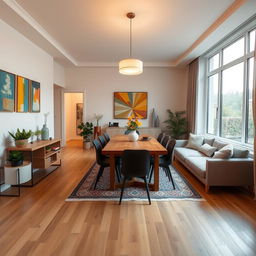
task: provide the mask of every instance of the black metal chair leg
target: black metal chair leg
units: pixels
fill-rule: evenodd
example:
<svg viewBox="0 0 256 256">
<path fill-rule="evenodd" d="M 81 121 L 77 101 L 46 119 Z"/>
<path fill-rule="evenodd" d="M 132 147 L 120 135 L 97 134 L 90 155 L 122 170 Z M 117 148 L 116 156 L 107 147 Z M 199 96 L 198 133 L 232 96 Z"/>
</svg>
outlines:
<svg viewBox="0 0 256 256">
<path fill-rule="evenodd" d="M 95 182 L 94 189 L 95 191 L 98 182 L 103 173 L 104 167 L 105 166 L 100 166 L 100 168 Z"/>
<path fill-rule="evenodd" d="M 155 166 L 151 165 L 149 179 L 149 183 L 151 183 L 152 178 L 154 170 L 154 167 Z"/>
<path fill-rule="evenodd" d="M 125 176 L 123 182 L 121 192 L 119 203 L 120 206 L 122 199 L 124 190 L 125 184 L 127 178 Z"/>
<path fill-rule="evenodd" d="M 169 175 L 170 178 L 174 189 L 175 189 L 175 185 L 173 179 L 170 168 L 169 169 L 169 165 L 167 168 Z"/>
<path fill-rule="evenodd" d="M 119 166 L 117 163 L 115 167 L 116 169 L 116 174 L 118 182 L 119 184 L 121 179 L 120 175 L 120 171 Z"/>
<path fill-rule="evenodd" d="M 149 204 L 150 205 L 151 205 L 151 201 L 149 191 L 149 189 L 146 177 L 144 177 L 144 180 L 147 193 Z"/>
</svg>

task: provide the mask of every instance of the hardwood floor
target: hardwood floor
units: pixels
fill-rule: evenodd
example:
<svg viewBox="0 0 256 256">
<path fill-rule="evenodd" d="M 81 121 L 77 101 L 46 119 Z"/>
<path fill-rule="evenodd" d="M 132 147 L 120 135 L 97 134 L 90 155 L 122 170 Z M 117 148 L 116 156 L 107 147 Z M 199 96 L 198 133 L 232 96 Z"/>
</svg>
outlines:
<svg viewBox="0 0 256 256">
<path fill-rule="evenodd" d="M 145 202 L 123 202 L 121 206 L 114 202 L 65 202 L 65 200 L 95 160 L 94 150 L 84 151 L 81 147 L 81 143 L 71 142 L 63 151 L 63 161 L 61 167 L 33 188 L 22 188 L 20 198 L 14 198 L 0 197 L 0 256 L 15 255 L 93 255 L 123 255 L 157 255 L 197 255 L 256 255 L 256 204 L 245 191 L 237 189 L 215 189 L 209 194 L 204 194 L 204 187 L 178 163 L 173 163 L 186 177 L 197 190 L 206 200 L 198 202 L 191 201 L 152 202 L 151 207 Z"/>
</svg>

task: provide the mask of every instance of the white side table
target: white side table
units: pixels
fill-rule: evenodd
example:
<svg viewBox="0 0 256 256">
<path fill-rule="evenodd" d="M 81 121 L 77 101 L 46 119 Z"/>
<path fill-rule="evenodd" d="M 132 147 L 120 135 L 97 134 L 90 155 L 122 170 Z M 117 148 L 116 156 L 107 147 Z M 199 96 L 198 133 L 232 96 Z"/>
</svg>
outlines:
<svg viewBox="0 0 256 256">
<path fill-rule="evenodd" d="M 12 165 L 5 165 L 4 168 L 5 180 L 5 184 L 13 185 L 17 185 L 19 190 L 18 193 L 18 197 L 20 194 L 20 184 L 22 184 L 27 182 L 32 179 L 31 174 L 31 162 L 25 161 L 24 160 L 23 165 L 22 165 L 15 167 L 10 166 Z M 8 195 L 6 194 L 0 194 L 3 195 Z M 9 195 L 7 196 L 11 196 L 13 195 Z"/>
</svg>

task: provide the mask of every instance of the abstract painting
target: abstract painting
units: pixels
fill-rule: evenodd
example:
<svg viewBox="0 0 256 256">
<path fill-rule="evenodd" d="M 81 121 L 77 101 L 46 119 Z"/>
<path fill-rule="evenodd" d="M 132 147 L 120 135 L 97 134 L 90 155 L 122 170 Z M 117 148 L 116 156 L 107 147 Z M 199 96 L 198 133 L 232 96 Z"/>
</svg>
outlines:
<svg viewBox="0 0 256 256">
<path fill-rule="evenodd" d="M 17 91 L 16 108 L 16 112 L 28 112 L 29 110 L 29 80 L 23 77 L 19 76 L 17 76 Z"/>
<path fill-rule="evenodd" d="M 1 70 L 0 71 L 0 111 L 13 112 L 14 112 L 15 108 L 15 75 L 11 73 Z"/>
<path fill-rule="evenodd" d="M 81 124 L 82 121 L 83 123 L 83 103 L 77 103 L 76 106 L 76 127 Z M 76 134 L 79 135 L 81 131 L 79 128 L 76 128 Z"/>
<path fill-rule="evenodd" d="M 30 111 L 33 112 L 40 112 L 40 83 L 35 81 L 31 81 L 30 90 Z"/>
<path fill-rule="evenodd" d="M 141 119 L 146 119 L 147 117 L 147 92 L 114 92 L 114 118 L 117 119 L 126 119 L 130 116 L 133 115 L 131 116 L 137 117 Z"/>
</svg>

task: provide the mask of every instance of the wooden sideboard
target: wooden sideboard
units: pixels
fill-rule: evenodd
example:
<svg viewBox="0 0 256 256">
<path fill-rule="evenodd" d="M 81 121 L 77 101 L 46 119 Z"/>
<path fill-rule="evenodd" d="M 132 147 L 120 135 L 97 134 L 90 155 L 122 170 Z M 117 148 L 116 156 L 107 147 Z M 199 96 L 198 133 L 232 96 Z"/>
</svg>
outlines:
<svg viewBox="0 0 256 256">
<path fill-rule="evenodd" d="M 7 147 L 7 156 L 9 151 L 22 151 L 24 156 L 24 161 L 31 161 L 31 175 L 32 179 L 28 182 L 21 186 L 32 186 L 36 184 L 52 172 L 57 169 L 57 167 L 61 165 L 61 139 L 54 139 L 50 140 L 43 141 L 45 140 L 37 141 L 33 142 L 33 144 L 30 143 L 25 147 L 20 148 L 16 147 Z M 53 150 L 53 148 L 60 148 L 57 150 Z"/>
<path fill-rule="evenodd" d="M 151 136 L 157 138 L 157 137 L 161 132 L 161 128 L 159 127 L 141 127 L 137 130 L 139 131 L 141 135 L 146 134 Z M 126 127 L 108 127 L 107 126 L 106 131 L 109 135 L 111 137 L 116 135 L 120 135 L 124 134 L 127 129 Z"/>
</svg>

